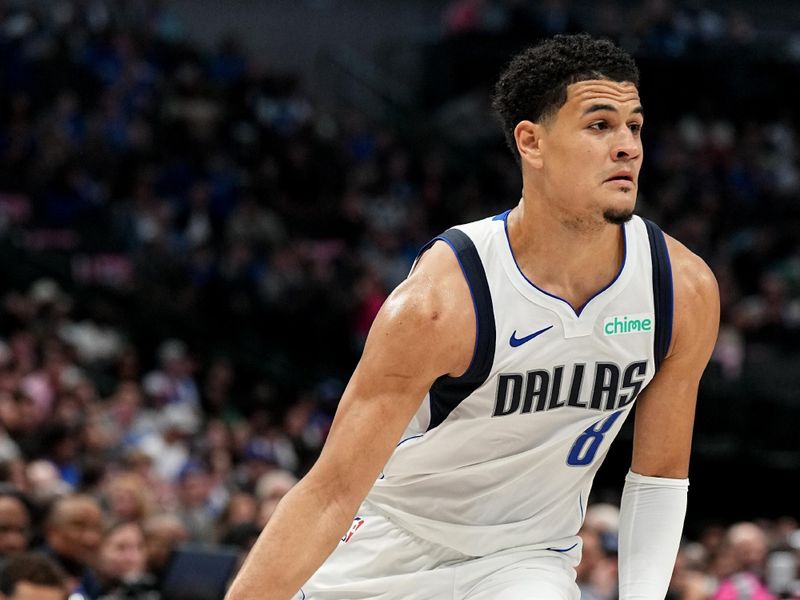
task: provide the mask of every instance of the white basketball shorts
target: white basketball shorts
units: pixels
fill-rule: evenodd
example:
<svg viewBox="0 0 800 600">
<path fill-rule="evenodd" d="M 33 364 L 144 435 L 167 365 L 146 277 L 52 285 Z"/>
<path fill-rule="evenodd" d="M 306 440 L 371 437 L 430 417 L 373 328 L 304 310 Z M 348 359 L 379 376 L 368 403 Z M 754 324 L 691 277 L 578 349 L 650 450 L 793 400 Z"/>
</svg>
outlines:
<svg viewBox="0 0 800 600">
<path fill-rule="evenodd" d="M 328 559 L 295 596 L 295 600 L 347 600 L 370 599 L 393 600 L 547 600 L 579 600 L 580 593 L 575 581 L 575 568 L 580 552 L 563 553 L 539 549 L 514 548 L 476 558 L 413 536 L 367 505 L 363 504 L 350 529 Z"/>
</svg>

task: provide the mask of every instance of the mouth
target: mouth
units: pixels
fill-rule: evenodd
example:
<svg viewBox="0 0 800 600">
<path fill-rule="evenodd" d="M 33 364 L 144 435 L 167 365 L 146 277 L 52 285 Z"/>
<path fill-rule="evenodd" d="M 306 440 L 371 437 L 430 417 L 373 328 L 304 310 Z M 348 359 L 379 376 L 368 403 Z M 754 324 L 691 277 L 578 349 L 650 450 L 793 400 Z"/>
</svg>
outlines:
<svg viewBox="0 0 800 600">
<path fill-rule="evenodd" d="M 633 176 L 629 173 L 625 172 L 623 173 L 618 173 L 609 178 L 604 181 L 606 182 L 612 182 L 633 183 Z"/>
</svg>

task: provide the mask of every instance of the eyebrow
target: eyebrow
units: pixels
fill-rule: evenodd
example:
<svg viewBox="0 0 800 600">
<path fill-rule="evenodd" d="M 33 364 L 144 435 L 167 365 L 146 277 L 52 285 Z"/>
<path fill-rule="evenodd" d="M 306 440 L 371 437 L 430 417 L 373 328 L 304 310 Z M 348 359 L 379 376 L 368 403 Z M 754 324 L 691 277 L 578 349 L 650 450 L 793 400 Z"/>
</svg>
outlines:
<svg viewBox="0 0 800 600">
<path fill-rule="evenodd" d="M 593 104 L 584 111 L 584 115 L 590 114 L 595 112 L 604 111 L 618 112 L 618 109 L 614 105 L 608 104 Z M 643 108 L 640 104 L 632 110 L 632 113 L 637 114 L 643 114 Z"/>
</svg>

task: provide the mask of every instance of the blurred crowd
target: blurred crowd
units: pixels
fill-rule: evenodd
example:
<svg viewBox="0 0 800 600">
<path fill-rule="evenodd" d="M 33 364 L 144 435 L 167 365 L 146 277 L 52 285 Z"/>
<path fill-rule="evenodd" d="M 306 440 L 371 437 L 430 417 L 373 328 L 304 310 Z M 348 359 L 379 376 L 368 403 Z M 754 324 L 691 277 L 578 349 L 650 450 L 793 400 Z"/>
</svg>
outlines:
<svg viewBox="0 0 800 600">
<path fill-rule="evenodd" d="M 577 2 L 569 0 L 544 0 L 540 2 L 528 2 L 524 0 L 452 0 L 443 14 L 443 27 L 448 36 L 480 31 L 506 33 L 520 31 L 541 36 L 584 30 L 618 40 L 637 53 L 650 53 L 675 58 L 703 51 L 740 46 L 747 47 L 757 39 L 759 26 L 741 5 L 721 2 L 675 2 L 671 0 L 646 0 L 638 2 L 625 2 L 610 0 L 595 2 Z"/>
<path fill-rule="evenodd" d="M 499 133 L 468 143 L 368 118 L 357 110 L 320 108 L 296 75 L 270 71 L 229 36 L 209 52 L 188 42 L 181 23 L 156 0 L 59 0 L 50 2 L 0 2 L 0 371 L 0 593 L 11 594 L 20 580 L 39 587 L 58 580 L 85 597 L 159 599 L 172 551 L 187 542 L 232 547 L 244 554 L 286 492 L 310 466 L 323 444 L 343 385 L 359 354 L 372 319 L 390 290 L 404 278 L 420 245 L 447 226 L 498 212 L 517 203 L 520 179 Z M 712 366 L 721 377 L 736 383 L 747 365 L 792 353 L 800 321 L 797 125 L 788 115 L 767 114 L 743 123 L 687 115 L 650 126 L 640 209 L 710 262 L 720 280 L 724 322 Z M 798 597 L 798 523 L 788 519 L 710 527 L 682 548 L 670 594 L 676 600 Z M 584 559 L 578 575 L 587 600 L 615 598 L 615 508 L 597 504 L 586 524 Z M 676 11 L 667 32 L 743 41 L 755 33 L 743 15 Z M 442 16 L 450 33 L 493 22 L 490 2 L 454 2 Z M 634 42 L 678 47 L 678 41 L 647 41 L 663 28 L 653 15 L 671 4 L 647 2 Z M 573 28 L 564 2 L 545 2 L 540 30 L 549 34 Z M 524 2 L 508 2 L 515 24 L 536 16 Z M 27 572 L 13 556 L 30 550 L 49 558 L 41 565 L 26 555 Z"/>
<path fill-rule="evenodd" d="M 737 522 L 729 526 L 710 523 L 701 529 L 696 540 L 684 540 L 680 547 L 666 600 L 771 600 L 800 597 L 800 581 L 797 577 L 797 567 L 800 556 L 800 532 L 796 519 L 786 517 L 781 519 Z M 581 600 L 613 600 L 617 598 L 617 535 L 619 520 L 619 509 L 614 504 L 596 503 L 589 507 L 581 534 L 583 542 L 583 556 L 577 571 L 577 578 L 581 592 Z"/>
</svg>

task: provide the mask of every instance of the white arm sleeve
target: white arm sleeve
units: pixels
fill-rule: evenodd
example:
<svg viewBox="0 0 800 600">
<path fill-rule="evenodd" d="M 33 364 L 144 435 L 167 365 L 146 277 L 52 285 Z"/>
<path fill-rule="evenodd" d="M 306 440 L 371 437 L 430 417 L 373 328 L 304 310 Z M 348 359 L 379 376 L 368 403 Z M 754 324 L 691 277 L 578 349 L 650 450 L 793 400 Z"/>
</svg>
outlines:
<svg viewBox="0 0 800 600">
<path fill-rule="evenodd" d="M 663 600 L 667 592 L 678 550 L 686 511 L 689 480 L 643 476 L 629 471 L 626 478 L 621 501 L 619 533 L 619 582 L 620 600 Z"/>
</svg>

